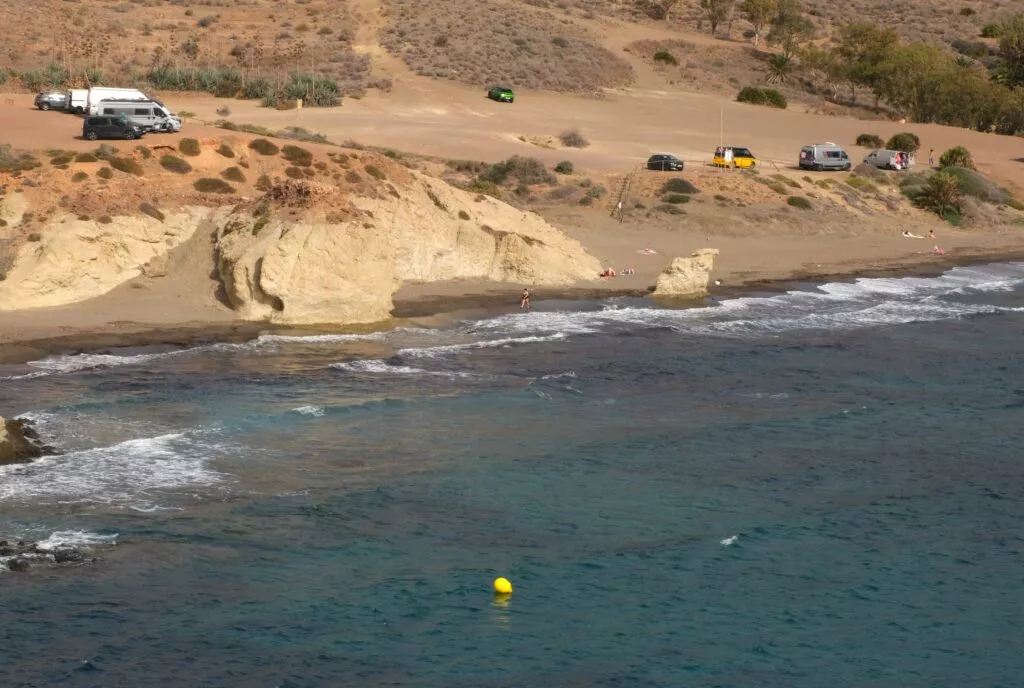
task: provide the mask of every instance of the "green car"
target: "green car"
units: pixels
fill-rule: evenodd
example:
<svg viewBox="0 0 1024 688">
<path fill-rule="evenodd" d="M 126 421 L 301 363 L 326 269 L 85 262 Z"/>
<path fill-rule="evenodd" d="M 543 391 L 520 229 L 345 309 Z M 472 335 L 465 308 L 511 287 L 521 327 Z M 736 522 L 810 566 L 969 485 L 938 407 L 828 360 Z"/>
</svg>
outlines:
<svg viewBox="0 0 1024 688">
<path fill-rule="evenodd" d="M 500 102 L 513 103 L 515 98 L 513 90 L 510 88 L 499 86 L 493 86 L 488 92 L 488 98 Z"/>
</svg>

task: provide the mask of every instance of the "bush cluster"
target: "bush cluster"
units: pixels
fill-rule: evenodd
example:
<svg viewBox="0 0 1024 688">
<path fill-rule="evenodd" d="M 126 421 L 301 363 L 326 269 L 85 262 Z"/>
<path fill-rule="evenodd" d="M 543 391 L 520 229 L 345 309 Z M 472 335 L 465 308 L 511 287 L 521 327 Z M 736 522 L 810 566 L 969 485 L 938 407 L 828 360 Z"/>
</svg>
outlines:
<svg viewBox="0 0 1024 688">
<path fill-rule="evenodd" d="M 879 136 L 872 134 L 859 134 L 856 139 L 856 145 L 862 147 L 872 149 L 882 149 L 885 145 L 884 140 Z"/>
<path fill-rule="evenodd" d="M 787 98 L 776 89 L 747 86 L 740 90 L 737 96 L 736 101 L 741 102 L 758 105 L 763 105 L 782 109 L 786 109 L 788 105 Z"/>
</svg>

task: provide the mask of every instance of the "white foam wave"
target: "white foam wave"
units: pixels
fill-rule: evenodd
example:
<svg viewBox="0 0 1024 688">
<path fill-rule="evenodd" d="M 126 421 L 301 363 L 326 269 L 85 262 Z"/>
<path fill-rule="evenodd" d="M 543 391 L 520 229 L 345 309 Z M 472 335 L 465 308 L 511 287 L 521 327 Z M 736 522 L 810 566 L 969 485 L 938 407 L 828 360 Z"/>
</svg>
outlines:
<svg viewBox="0 0 1024 688">
<path fill-rule="evenodd" d="M 668 327 L 681 332 L 717 335 L 730 335 L 808 329 L 835 329 L 951 319 L 1004 312 L 1015 312 L 1014 308 L 964 303 L 954 297 L 975 292 L 1008 291 L 1024 285 L 1024 262 L 953 269 L 938 277 L 864 278 L 765 296 L 740 297 L 709 306 L 683 309 L 666 309 L 643 305 L 622 307 L 611 304 L 599 311 L 548 311 L 506 315 L 474 324 L 469 332 L 493 332 L 515 335 L 522 333 L 558 333 L 562 335 L 593 332 L 612 326 L 625 326 L 633 328 Z M 443 353 L 450 349 L 436 347 L 425 351 Z M 465 344 L 453 348 L 471 348 Z M 413 356 L 422 350 L 412 350 Z"/>
<path fill-rule="evenodd" d="M 386 331 L 362 334 L 329 334 L 307 335 L 261 335 L 252 341 L 254 345 L 277 344 L 304 344 L 337 343 L 353 341 L 376 341 L 385 339 L 387 335 Z"/>
<path fill-rule="evenodd" d="M 489 348 L 502 348 L 520 344 L 555 341 L 566 339 L 567 334 L 563 332 L 557 332 L 553 334 L 521 337 L 512 337 L 430 347 L 400 349 L 398 353 L 403 356 L 429 358 L 442 356 L 466 350 Z"/>
<path fill-rule="evenodd" d="M 355 373 L 366 374 L 407 375 L 411 376 L 420 375 L 455 378 L 462 378 L 475 377 L 473 373 L 453 371 L 432 371 L 420 368 L 389 363 L 380 359 L 365 359 L 361 360 L 330 364 L 330 368 L 337 370 L 342 370 Z"/>
<path fill-rule="evenodd" d="M 122 504 L 143 501 L 150 491 L 213 485 L 225 480 L 226 476 L 207 467 L 210 449 L 181 433 L 125 441 L 113 446 L 72 452 L 60 455 L 44 457 L 30 464 L 13 465 L 0 468 L 0 501 L 10 500 L 49 503 L 93 503 Z"/>
<path fill-rule="evenodd" d="M 325 408 L 318 406 L 309 405 L 292 409 L 292 411 L 301 415 L 304 415 L 316 417 L 321 417 L 325 415 Z"/>
<path fill-rule="evenodd" d="M 89 549 L 98 546 L 116 544 L 118 534 L 105 535 L 82 530 L 66 530 L 54 532 L 46 538 L 35 543 L 38 550 L 51 551 L 55 549 L 64 548 Z"/>
<path fill-rule="evenodd" d="M 542 380 L 550 380 L 568 378 L 576 378 L 577 376 L 576 371 L 565 371 L 567 372 L 542 375 L 540 378 Z"/>
</svg>

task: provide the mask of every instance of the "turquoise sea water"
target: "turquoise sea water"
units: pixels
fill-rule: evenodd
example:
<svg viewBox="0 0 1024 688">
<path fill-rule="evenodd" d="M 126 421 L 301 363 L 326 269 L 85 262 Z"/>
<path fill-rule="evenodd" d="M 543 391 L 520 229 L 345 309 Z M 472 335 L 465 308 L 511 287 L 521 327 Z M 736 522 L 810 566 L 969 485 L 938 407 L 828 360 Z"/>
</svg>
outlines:
<svg viewBox="0 0 1024 688">
<path fill-rule="evenodd" d="M 45 437 L 67 452 L 27 466 L 0 468 L 0 536 L 87 545 L 100 561 L 87 567 L 36 567 L 27 574 L 0 573 L 0 686 L 317 686 L 585 687 L 668 686 L 1021 686 L 1024 670 L 1024 355 L 1024 263 L 954 269 L 942 277 L 860 280 L 670 311 L 639 300 L 539 303 L 534 313 L 498 315 L 436 330 L 405 329 L 374 335 L 261 338 L 252 342 L 63 356 L 0 369 L 0 407 L 34 418 Z M 511 599 L 495 600 L 489 586 L 501 574 L 516 585 Z"/>
</svg>

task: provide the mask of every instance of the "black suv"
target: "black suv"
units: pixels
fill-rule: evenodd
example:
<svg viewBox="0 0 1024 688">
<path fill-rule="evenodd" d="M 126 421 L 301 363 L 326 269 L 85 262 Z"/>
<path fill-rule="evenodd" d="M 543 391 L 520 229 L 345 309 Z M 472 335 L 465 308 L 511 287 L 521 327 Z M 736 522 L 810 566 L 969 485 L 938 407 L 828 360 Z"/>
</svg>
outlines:
<svg viewBox="0 0 1024 688">
<path fill-rule="evenodd" d="M 648 160 L 645 167 L 649 170 L 666 171 L 682 171 L 684 168 L 684 162 L 675 156 L 670 154 L 654 154 Z"/>
<path fill-rule="evenodd" d="M 83 138 L 90 140 L 102 138 L 125 139 L 129 140 L 141 137 L 146 133 L 144 129 L 123 118 L 106 116 L 86 117 L 83 126 Z"/>
<path fill-rule="evenodd" d="M 67 105 L 67 94 L 63 92 L 50 91 L 48 92 L 41 92 L 36 95 L 34 103 L 37 108 L 44 111 L 52 109 L 66 109 Z"/>
</svg>

